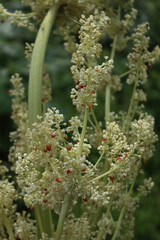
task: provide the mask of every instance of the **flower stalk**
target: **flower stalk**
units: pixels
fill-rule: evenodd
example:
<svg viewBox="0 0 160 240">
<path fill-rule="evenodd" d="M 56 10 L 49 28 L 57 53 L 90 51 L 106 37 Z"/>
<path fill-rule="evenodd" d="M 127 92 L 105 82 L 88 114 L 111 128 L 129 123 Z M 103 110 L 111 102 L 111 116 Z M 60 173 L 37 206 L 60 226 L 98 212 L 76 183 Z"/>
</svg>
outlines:
<svg viewBox="0 0 160 240">
<path fill-rule="evenodd" d="M 57 227 L 55 240 L 60 240 L 61 238 L 62 233 L 63 231 L 63 227 L 66 215 L 70 204 L 71 198 L 71 194 L 67 194 L 65 197 L 62 207 L 58 222 L 58 226 Z"/>
<path fill-rule="evenodd" d="M 10 223 L 9 219 L 6 215 L 4 211 L 3 212 L 3 219 L 4 225 L 8 233 L 10 240 L 16 240 L 16 239 L 13 232 L 12 227 Z"/>
<path fill-rule="evenodd" d="M 44 62 L 45 55 L 49 36 L 55 19 L 56 18 L 56 14 L 58 10 L 59 5 L 55 3 L 46 15 L 41 25 L 37 35 L 33 51 L 31 62 L 29 77 L 28 101 L 28 110 L 29 126 L 32 130 L 32 124 L 37 121 L 37 115 L 41 116 L 42 114 L 42 93 L 41 95 L 42 89 L 42 77 Z"/>
</svg>

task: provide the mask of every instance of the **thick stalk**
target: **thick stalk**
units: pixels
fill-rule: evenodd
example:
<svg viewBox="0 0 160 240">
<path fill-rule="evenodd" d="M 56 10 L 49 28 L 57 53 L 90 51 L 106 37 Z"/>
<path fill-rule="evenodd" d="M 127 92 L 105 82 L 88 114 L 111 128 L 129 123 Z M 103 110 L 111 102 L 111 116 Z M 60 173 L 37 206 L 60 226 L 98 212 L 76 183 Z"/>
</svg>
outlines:
<svg viewBox="0 0 160 240">
<path fill-rule="evenodd" d="M 65 196 L 64 203 L 63 203 L 61 211 L 58 222 L 58 226 L 57 227 L 55 240 L 60 240 L 63 230 L 64 221 L 65 221 L 66 214 L 68 210 L 69 205 L 71 200 L 71 194 L 69 194 Z"/>
<path fill-rule="evenodd" d="M 44 60 L 48 41 L 49 35 L 51 31 L 56 15 L 58 8 L 58 4 L 54 4 L 50 10 L 49 10 L 44 19 L 41 25 L 37 35 L 32 55 L 30 70 L 29 77 L 28 103 L 28 114 L 29 126 L 31 130 L 32 128 L 32 124 L 37 121 L 37 115 L 42 115 L 42 104 L 41 100 L 42 84 L 42 79 Z M 37 222 L 37 230 L 38 236 L 41 236 L 42 231 L 46 232 L 49 236 L 51 235 L 52 231 L 52 229 L 48 230 L 48 227 L 43 226 L 43 220 L 52 221 L 50 211 L 48 210 L 41 211 L 40 207 L 36 207 L 35 215 Z M 51 222 L 47 225 L 52 227 L 52 222 Z"/>
<path fill-rule="evenodd" d="M 36 206 L 34 210 L 35 218 L 36 218 L 37 230 L 38 238 L 40 238 L 42 233 L 44 232 L 44 230 L 41 217 L 40 211 L 40 207 L 38 206 Z"/>
<path fill-rule="evenodd" d="M 44 19 L 41 25 L 37 35 L 33 51 L 31 62 L 29 78 L 29 82 L 28 103 L 28 111 L 29 123 L 29 127 L 32 128 L 32 124 L 37 121 L 37 115 L 42 115 L 41 91 L 42 87 L 42 79 L 43 67 L 46 49 L 49 36 L 50 33 L 52 28 L 53 23 L 55 19 L 58 8 L 58 4 L 54 4 L 52 8 L 49 10 Z"/>
<path fill-rule="evenodd" d="M 12 229 L 12 227 L 9 220 L 4 211 L 3 210 L 2 216 L 3 216 L 2 220 L 3 218 L 3 222 L 9 236 L 9 239 L 12 240 L 16 240 L 16 238 L 14 236 Z"/>
</svg>

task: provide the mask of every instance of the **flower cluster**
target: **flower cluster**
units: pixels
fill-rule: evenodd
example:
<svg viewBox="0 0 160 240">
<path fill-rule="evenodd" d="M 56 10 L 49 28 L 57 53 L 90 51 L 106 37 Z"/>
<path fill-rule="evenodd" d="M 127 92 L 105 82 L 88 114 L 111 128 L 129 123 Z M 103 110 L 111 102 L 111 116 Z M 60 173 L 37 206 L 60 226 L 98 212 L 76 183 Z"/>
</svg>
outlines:
<svg viewBox="0 0 160 240">
<path fill-rule="evenodd" d="M 107 77 L 110 73 L 113 67 L 112 60 L 107 60 L 107 57 L 105 57 L 105 62 L 100 65 L 97 65 L 97 58 L 99 60 L 102 49 L 102 45 L 98 41 L 102 36 L 103 33 L 106 29 L 109 24 L 109 18 L 105 16 L 104 12 L 98 13 L 97 11 L 94 17 L 92 14 L 87 20 L 84 15 L 80 20 L 80 23 L 83 24 L 79 32 L 80 44 L 76 45 L 77 50 L 72 56 L 72 63 L 74 64 L 71 68 L 71 72 L 72 72 L 76 87 L 72 89 L 71 93 L 71 97 L 73 101 L 73 104 L 77 106 L 78 111 L 83 111 L 87 108 L 92 108 L 92 105 L 97 105 L 96 99 L 97 93 L 98 88 L 104 83 Z"/>
<path fill-rule="evenodd" d="M 147 33 L 149 29 L 149 23 L 145 23 L 141 25 L 140 24 L 136 30 L 135 28 L 135 32 L 132 36 L 134 44 L 134 48 L 133 46 L 132 51 L 133 52 L 128 55 L 128 65 L 130 72 L 130 73 L 127 79 L 127 83 L 129 84 L 136 83 L 137 87 L 143 84 L 147 81 L 147 72 L 151 67 L 158 59 L 160 54 L 160 50 L 158 46 L 156 46 L 154 50 L 150 53 L 148 49 L 149 45 L 149 37 L 145 35 Z"/>
<path fill-rule="evenodd" d="M 11 82 L 14 88 L 9 90 L 9 95 L 12 96 L 12 114 L 11 118 L 12 118 L 17 127 L 17 130 L 11 132 L 10 135 L 11 142 L 13 142 L 13 144 L 10 149 L 9 154 L 9 160 L 14 164 L 17 157 L 16 154 L 18 153 L 22 153 L 22 154 L 27 151 L 27 146 L 25 142 L 25 136 L 26 130 L 28 126 L 28 122 L 27 115 L 28 113 L 27 108 L 27 104 L 24 100 L 25 96 L 25 92 L 24 87 L 22 81 L 22 79 L 19 74 L 15 74 L 11 79 Z"/>
<path fill-rule="evenodd" d="M 65 128 L 60 127 L 66 124 L 62 124 L 63 118 L 59 111 L 53 108 L 48 110 L 46 114 L 45 120 L 39 123 L 35 123 L 32 131 L 28 130 L 27 137 L 28 138 L 29 154 L 20 155 L 16 164 L 16 171 L 18 175 L 18 182 L 22 189 L 25 202 L 28 207 L 34 207 L 38 205 L 52 209 L 59 212 L 65 195 L 73 189 L 72 193 L 74 197 L 77 195 L 85 198 L 87 190 L 86 179 L 93 175 L 91 163 L 85 158 L 90 152 L 90 145 L 84 143 L 82 157 L 77 160 L 76 157 L 79 143 L 73 144 L 68 142 Z"/>
<path fill-rule="evenodd" d="M 26 14 L 21 11 L 16 11 L 13 13 L 8 12 L 1 3 L 0 5 L 0 17 L 2 22 L 7 21 L 5 20 L 9 20 L 11 23 L 12 24 L 17 25 L 19 27 L 23 27 L 27 28 L 32 31 L 36 30 L 34 25 L 30 20 L 34 15 L 34 13 L 30 13 Z"/>
<path fill-rule="evenodd" d="M 119 6 L 118 9 L 115 9 L 112 4 L 111 1 L 107 1 L 107 2 L 105 5 L 107 15 L 110 17 L 111 23 L 108 29 L 108 34 L 111 39 L 115 39 L 116 43 L 116 49 L 119 51 L 123 50 L 126 46 L 127 42 L 130 38 L 128 35 L 129 31 L 130 33 L 130 28 L 134 25 L 137 14 L 137 10 L 134 8 L 133 7 L 133 2 L 132 0 L 128 0 L 126 1 L 122 1 Z M 122 18 L 122 13 L 121 9 L 123 9 L 124 13 L 124 15 Z M 118 38 L 118 42 L 117 40 Z"/>
<path fill-rule="evenodd" d="M 20 213 L 16 213 L 16 222 L 14 223 L 15 233 L 16 238 L 23 239 L 24 239 L 24 235 L 27 238 L 29 235 L 29 239 L 33 240 L 37 239 L 37 228 L 36 230 L 35 220 L 31 219 L 31 218 L 30 214 L 26 214 L 25 210 L 24 212 L 23 210 L 22 215 Z"/>
<path fill-rule="evenodd" d="M 16 209 L 15 201 L 17 198 L 17 193 L 14 187 L 14 183 L 13 182 L 9 182 L 8 179 L 3 179 L 5 180 L 0 180 L 0 234 L 1 234 L 0 236 L 4 238 L 2 239 L 6 239 L 7 237 L 6 232 L 5 230 L 6 226 L 10 225 L 12 226 L 14 222 L 14 216 Z"/>
</svg>

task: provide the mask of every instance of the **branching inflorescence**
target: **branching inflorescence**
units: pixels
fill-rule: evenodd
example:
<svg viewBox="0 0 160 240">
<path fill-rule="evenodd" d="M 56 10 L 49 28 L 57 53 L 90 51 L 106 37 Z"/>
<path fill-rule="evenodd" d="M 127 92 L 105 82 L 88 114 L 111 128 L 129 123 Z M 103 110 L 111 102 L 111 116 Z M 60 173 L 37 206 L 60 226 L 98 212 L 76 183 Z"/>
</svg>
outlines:
<svg viewBox="0 0 160 240">
<path fill-rule="evenodd" d="M 147 70 L 159 59 L 160 51 L 158 45 L 151 53 L 149 49 L 149 39 L 146 35 L 149 29 L 149 23 L 140 24 L 131 35 L 130 30 L 138 13 L 133 7 L 133 1 L 107 1 L 50 0 L 46 1 L 23 0 L 22 3 L 31 7 L 32 12 L 25 14 L 21 12 L 10 13 L 0 4 L 0 16 L 3 21 L 9 20 L 15 24 L 36 31 L 40 22 L 41 24 L 35 44 L 26 44 L 26 57 L 30 62 L 29 66 L 30 70 L 29 83 L 28 103 L 24 101 L 24 87 L 22 83 L 22 79 L 18 73 L 11 77 L 13 88 L 9 92 L 12 97 L 12 118 L 18 129 L 10 134 L 13 145 L 9 152 L 9 161 L 15 164 L 11 168 L 16 174 L 16 183 L 8 179 L 8 169 L 1 164 L 0 169 L 0 239 L 20 239 L 25 240 L 29 239 L 58 240 L 98 240 L 107 239 L 107 234 L 111 235 L 110 239 L 132 239 L 134 235 L 134 213 L 139 203 L 140 197 L 146 195 L 153 186 L 152 178 L 146 179 L 135 189 L 135 184 L 138 175 L 143 173 L 141 166 L 143 160 L 147 160 L 152 157 L 157 136 L 154 132 L 154 118 L 144 112 L 144 106 L 139 104 L 147 100 L 141 86 L 147 82 Z M 72 54 L 71 63 L 71 71 L 76 86 L 71 91 L 71 98 L 78 111 L 78 115 L 71 118 L 68 123 L 64 122 L 64 116 L 54 107 L 46 109 L 47 102 L 51 100 L 51 83 L 44 64 L 44 58 L 49 34 L 55 20 L 57 24 L 56 33 L 63 34 L 66 49 Z M 122 89 L 121 79 L 126 76 L 126 84 L 133 84 L 133 90 L 128 109 L 117 113 L 111 112 L 110 107 L 111 95 Z M 127 57 L 127 64 L 128 70 L 120 76 L 114 68 L 114 60 L 116 51 L 121 51 L 127 46 L 127 42 L 133 40 L 133 46 Z M 106 56 L 102 59 L 103 48 L 100 41 L 106 33 L 112 41 L 110 57 Z M 17 199 L 23 199 L 25 205 L 29 211 L 33 209 L 35 218 L 25 211 L 21 214 L 16 211 Z M 105 106 L 99 106 L 97 102 L 98 93 L 103 89 L 105 93 Z M 96 107 L 104 108 L 105 116 L 99 123 L 96 117 Z M 57 223 L 54 219 L 55 213 L 59 215 Z M 75 34 L 80 34 L 77 44 Z M 96 154 L 93 158 L 93 149 Z M 78 215 L 75 210 L 79 209 Z"/>
</svg>

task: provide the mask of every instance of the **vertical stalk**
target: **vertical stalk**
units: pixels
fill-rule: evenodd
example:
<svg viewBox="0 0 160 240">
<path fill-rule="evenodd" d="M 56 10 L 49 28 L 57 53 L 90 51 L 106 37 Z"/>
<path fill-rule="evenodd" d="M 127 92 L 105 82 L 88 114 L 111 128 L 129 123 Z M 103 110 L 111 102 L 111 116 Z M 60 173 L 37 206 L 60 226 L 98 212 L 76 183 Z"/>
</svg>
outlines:
<svg viewBox="0 0 160 240">
<path fill-rule="evenodd" d="M 88 114 L 88 108 L 87 110 L 86 108 L 85 113 L 83 124 L 83 129 L 82 130 L 81 137 L 80 141 L 77 155 L 77 160 L 80 156 L 82 151 L 84 139 L 85 138 L 85 134 L 87 126 Z"/>
<path fill-rule="evenodd" d="M 60 240 L 63 230 L 63 227 L 65 219 L 66 214 L 68 210 L 69 205 L 71 200 L 71 194 L 69 194 L 65 196 L 64 203 L 63 203 L 61 211 L 58 222 L 58 226 L 57 227 L 55 240 Z"/>
<path fill-rule="evenodd" d="M 29 78 L 29 82 L 28 103 L 28 109 L 29 127 L 32 128 L 32 124 L 37 121 L 37 115 L 42 115 L 41 97 L 42 81 L 43 66 L 44 62 L 45 54 L 47 46 L 47 44 L 50 32 L 55 19 L 58 8 L 58 4 L 54 4 L 50 10 L 49 10 L 44 19 L 41 25 L 37 35 L 34 47 L 32 56 L 31 63 Z"/>
<path fill-rule="evenodd" d="M 16 238 L 14 236 L 12 229 L 12 227 L 9 220 L 4 211 L 2 213 L 3 218 L 2 219 L 5 227 L 9 236 L 9 239 L 12 240 L 16 240 Z"/>
<path fill-rule="evenodd" d="M 105 230 L 105 226 L 101 226 L 101 227 L 96 240 L 102 240 L 104 236 Z M 110 217 L 109 216 L 110 211 L 112 203 L 113 195 L 110 200 L 110 202 L 107 208 L 106 214 L 106 218 Z"/>
<path fill-rule="evenodd" d="M 115 240 L 117 238 L 117 234 L 118 234 L 122 219 L 124 215 L 125 211 L 125 207 L 124 206 L 121 210 L 117 224 L 116 228 L 111 240 Z"/>
<path fill-rule="evenodd" d="M 37 232 L 38 238 L 40 238 L 42 233 L 44 232 L 44 230 L 41 217 L 40 211 L 40 207 L 38 206 L 36 206 L 34 210 L 35 218 L 36 218 Z"/>
<path fill-rule="evenodd" d="M 42 104 L 41 100 L 42 84 L 42 80 L 43 68 L 46 50 L 49 37 L 53 24 L 55 20 L 56 14 L 58 10 L 58 4 L 55 3 L 48 12 L 44 18 L 41 25 L 37 35 L 32 55 L 30 70 L 29 77 L 28 103 L 28 114 L 29 126 L 31 130 L 32 128 L 32 124 L 37 121 L 37 115 L 42 115 Z M 37 224 L 37 232 L 39 237 L 40 237 L 42 232 L 46 232 L 51 238 L 53 234 L 51 213 L 50 210 L 46 210 L 42 211 L 39 206 L 37 206 L 35 211 L 35 215 Z M 44 221 L 49 221 L 47 228 L 44 224 Z"/>
<path fill-rule="evenodd" d="M 134 104 L 136 89 L 137 91 L 137 83 L 139 78 L 140 72 L 140 67 L 139 69 L 141 57 L 143 46 L 143 40 L 142 42 L 140 52 L 140 56 L 138 60 L 136 74 L 136 76 L 133 89 L 132 95 L 129 106 L 127 114 L 125 121 L 123 125 L 123 130 L 124 132 L 127 128 L 128 129 L 130 121 L 131 121 L 134 116 L 133 109 L 132 109 Z"/>
<path fill-rule="evenodd" d="M 107 85 L 106 87 L 105 96 L 106 96 L 105 99 L 105 122 L 108 122 L 109 120 L 110 106 L 110 86 Z"/>
<path fill-rule="evenodd" d="M 121 210 L 117 224 L 116 228 L 111 240 L 115 240 L 116 239 L 119 232 L 120 227 L 124 214 L 125 214 L 126 206 L 124 206 Z M 138 171 L 135 175 L 135 176 L 128 192 L 127 197 L 128 197 L 132 194 L 133 188 L 135 184 L 136 179 L 138 174 Z"/>
<path fill-rule="evenodd" d="M 91 114 L 96 125 L 98 131 L 101 132 L 101 128 L 98 122 L 94 113 L 93 109 L 91 107 L 90 112 L 91 110 Z"/>
</svg>

